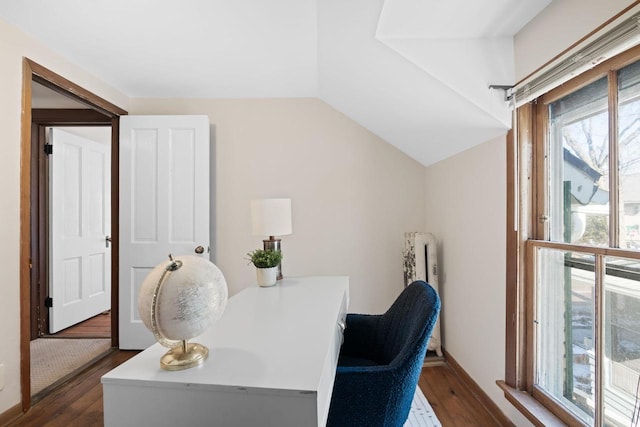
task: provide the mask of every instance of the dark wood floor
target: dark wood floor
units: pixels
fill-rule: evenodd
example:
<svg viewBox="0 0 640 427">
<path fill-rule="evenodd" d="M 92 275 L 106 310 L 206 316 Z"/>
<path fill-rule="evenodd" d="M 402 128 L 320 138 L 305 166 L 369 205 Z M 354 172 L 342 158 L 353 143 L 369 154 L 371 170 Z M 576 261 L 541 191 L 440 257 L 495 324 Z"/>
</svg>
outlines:
<svg viewBox="0 0 640 427">
<path fill-rule="evenodd" d="M 443 427 L 491 427 L 500 425 L 481 404 L 480 402 L 460 380 L 451 368 L 447 365 L 428 367 L 423 368 L 419 382 L 419 386 L 435 412 Z"/>
<path fill-rule="evenodd" d="M 135 355 L 136 351 L 120 351 L 116 350 L 76 377 L 50 393 L 36 404 L 25 414 L 17 420 L 7 426 L 45 426 L 56 427 L 73 426 L 82 427 L 103 425 L 103 414 L 102 387 L 100 381 L 101 376 Z"/>
<path fill-rule="evenodd" d="M 111 312 L 107 310 L 107 312 L 100 314 L 80 323 L 70 327 L 51 335 L 44 335 L 48 338 L 111 338 Z"/>
<path fill-rule="evenodd" d="M 77 377 L 52 392 L 33 406 L 31 410 L 8 426 L 61 427 L 76 426 L 80 427 L 103 426 L 103 409 L 101 376 L 138 353 L 134 351 L 120 351 L 116 350 Z M 441 422 L 443 427 L 487 427 L 499 425 L 459 380 L 447 365 L 423 368 L 419 384 Z"/>
</svg>

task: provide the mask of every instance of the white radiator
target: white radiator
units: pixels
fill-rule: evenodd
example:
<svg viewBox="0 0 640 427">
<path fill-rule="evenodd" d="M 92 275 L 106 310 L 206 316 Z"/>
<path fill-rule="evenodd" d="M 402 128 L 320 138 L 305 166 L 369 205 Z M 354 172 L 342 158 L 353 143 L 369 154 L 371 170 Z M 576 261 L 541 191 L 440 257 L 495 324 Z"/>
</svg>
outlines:
<svg viewBox="0 0 640 427">
<path fill-rule="evenodd" d="M 438 284 L 438 268 L 437 259 L 436 240 L 432 233 L 412 232 L 406 232 L 404 235 L 405 239 L 403 252 L 404 266 L 404 281 L 406 286 L 417 280 L 423 280 L 428 283 L 439 293 Z M 438 319 L 432 333 L 428 346 L 428 350 L 435 351 L 438 356 L 442 356 L 440 336 L 440 323 L 438 315 Z"/>
</svg>

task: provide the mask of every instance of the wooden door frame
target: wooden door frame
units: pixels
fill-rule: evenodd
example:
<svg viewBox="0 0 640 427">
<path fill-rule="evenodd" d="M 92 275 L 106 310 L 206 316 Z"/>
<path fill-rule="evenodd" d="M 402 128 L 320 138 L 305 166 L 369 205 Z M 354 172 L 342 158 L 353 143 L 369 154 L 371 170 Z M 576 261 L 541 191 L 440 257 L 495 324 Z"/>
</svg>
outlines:
<svg viewBox="0 0 640 427">
<path fill-rule="evenodd" d="M 49 316 L 46 300 L 49 295 L 49 262 L 48 258 L 49 238 L 49 225 L 47 221 L 49 209 L 48 200 L 49 200 L 47 156 L 43 148 L 46 142 L 46 128 L 52 126 L 78 126 L 87 127 L 92 126 L 111 127 L 113 119 L 92 109 L 32 109 L 31 146 L 31 247 L 31 303 L 30 334 L 32 340 L 44 335 L 49 329 Z"/>
<path fill-rule="evenodd" d="M 20 196 L 20 347 L 21 406 L 24 413 L 31 407 L 31 385 L 30 376 L 31 364 L 30 355 L 31 321 L 31 276 L 33 263 L 31 250 L 33 239 L 38 239 L 31 226 L 38 221 L 32 221 L 32 135 L 32 83 L 36 82 L 85 105 L 110 120 L 112 128 L 111 160 L 111 194 L 112 262 L 111 269 L 112 275 L 111 286 L 112 320 L 111 330 L 112 336 L 112 346 L 118 346 L 118 264 L 119 234 L 118 223 L 119 199 L 119 116 L 129 114 L 122 109 L 48 69 L 27 58 L 23 58 L 22 102 L 21 129 Z M 36 210 L 33 214 L 36 218 L 39 214 Z"/>
</svg>

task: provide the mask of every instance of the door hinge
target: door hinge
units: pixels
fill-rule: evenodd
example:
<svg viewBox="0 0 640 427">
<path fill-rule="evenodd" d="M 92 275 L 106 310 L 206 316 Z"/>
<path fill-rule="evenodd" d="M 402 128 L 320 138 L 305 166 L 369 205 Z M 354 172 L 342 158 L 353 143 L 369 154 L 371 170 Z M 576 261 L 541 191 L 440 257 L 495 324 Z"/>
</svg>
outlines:
<svg viewBox="0 0 640 427">
<path fill-rule="evenodd" d="M 44 147 L 44 153 L 48 155 L 51 155 L 53 151 L 53 145 L 51 144 L 45 144 Z"/>
<path fill-rule="evenodd" d="M 50 308 L 54 307 L 53 306 L 53 299 L 50 297 L 46 297 L 44 303 L 45 303 L 45 307 Z"/>
</svg>

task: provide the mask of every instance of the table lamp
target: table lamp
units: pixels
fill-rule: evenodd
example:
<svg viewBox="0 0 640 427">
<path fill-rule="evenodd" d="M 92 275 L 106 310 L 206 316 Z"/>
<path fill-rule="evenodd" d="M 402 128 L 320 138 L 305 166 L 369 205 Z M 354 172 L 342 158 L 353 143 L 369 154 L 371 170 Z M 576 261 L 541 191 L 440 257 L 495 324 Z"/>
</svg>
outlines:
<svg viewBox="0 0 640 427">
<path fill-rule="evenodd" d="M 269 238 L 263 241 L 263 249 L 268 250 L 281 251 L 281 239 L 274 237 L 279 236 L 288 235 L 292 233 L 291 199 L 285 198 L 274 198 L 272 199 L 257 199 L 251 201 L 252 229 L 252 234 L 255 235 L 269 236 Z M 282 270 L 281 263 L 278 267 L 277 279 L 282 280 Z"/>
</svg>

